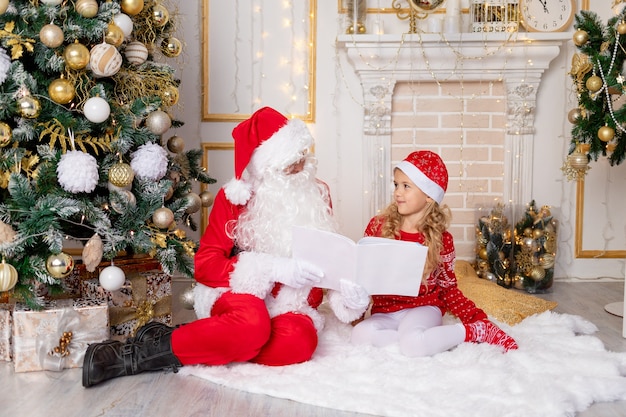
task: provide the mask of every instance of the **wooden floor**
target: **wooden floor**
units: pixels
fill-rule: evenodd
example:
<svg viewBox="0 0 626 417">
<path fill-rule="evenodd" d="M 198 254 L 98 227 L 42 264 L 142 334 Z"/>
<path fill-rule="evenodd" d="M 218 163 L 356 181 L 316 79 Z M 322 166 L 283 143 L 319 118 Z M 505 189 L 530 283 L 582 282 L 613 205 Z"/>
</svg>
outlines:
<svg viewBox="0 0 626 417">
<path fill-rule="evenodd" d="M 12 363 L 0 362 L 0 415 L 22 417 L 48 416 L 52 417 L 139 416 L 197 416 L 242 417 L 246 416 L 297 417 L 332 417 L 365 416 L 364 414 L 341 412 L 262 395 L 256 395 L 222 387 L 194 377 L 181 378 L 162 373 L 152 373 L 116 379 L 88 389 L 81 387 L 81 369 L 69 369 L 59 373 L 49 372 L 13 373 Z M 624 283 L 617 282 L 575 283 L 565 282 L 556 282 L 551 292 L 540 297 L 560 302 L 555 311 L 579 315 L 595 323 L 599 329 L 597 335 L 609 350 L 626 352 L 626 340 L 621 336 L 622 319 L 605 312 L 604 305 L 623 300 Z M 595 404 L 577 417 L 626 417 L 626 401 Z M 176 322 L 185 322 L 191 318 L 191 312 L 180 307 L 179 298 L 175 295 L 173 309 Z M 187 286 L 187 282 L 175 282 L 175 294 Z"/>
</svg>

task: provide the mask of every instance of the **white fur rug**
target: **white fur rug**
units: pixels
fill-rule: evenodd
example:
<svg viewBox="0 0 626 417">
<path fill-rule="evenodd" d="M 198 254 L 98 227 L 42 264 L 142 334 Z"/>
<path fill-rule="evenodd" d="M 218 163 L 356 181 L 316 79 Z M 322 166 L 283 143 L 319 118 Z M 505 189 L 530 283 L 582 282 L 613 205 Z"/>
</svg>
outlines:
<svg viewBox="0 0 626 417">
<path fill-rule="evenodd" d="M 396 347 L 380 348 L 351 346 L 348 341 L 350 328 L 326 314 L 327 322 L 314 358 L 306 363 L 282 367 L 268 367 L 256 364 L 242 363 L 213 367 L 197 366 L 181 368 L 180 375 L 192 375 L 236 389 L 287 399 L 327 408 L 385 416 L 420 416 L 543 417 L 571 416 L 589 407 L 592 403 L 626 399 L 626 353 L 607 352 L 600 340 L 591 334 L 597 331 L 596 326 L 580 317 L 547 311 L 530 317 L 513 327 L 497 323 L 518 341 L 519 350 L 504 354 L 496 347 L 486 344 L 465 343 L 450 351 L 426 358 L 408 358 L 401 355 Z"/>
</svg>

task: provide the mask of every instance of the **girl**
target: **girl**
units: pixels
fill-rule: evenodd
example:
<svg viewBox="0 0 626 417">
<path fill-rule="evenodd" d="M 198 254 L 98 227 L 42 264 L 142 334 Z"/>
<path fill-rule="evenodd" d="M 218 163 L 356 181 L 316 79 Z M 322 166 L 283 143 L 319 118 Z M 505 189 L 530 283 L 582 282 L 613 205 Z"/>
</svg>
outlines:
<svg viewBox="0 0 626 417">
<path fill-rule="evenodd" d="M 352 342 L 356 344 L 369 344 L 381 347 L 398 342 L 402 354 L 413 357 L 431 355 L 448 350 L 464 342 L 484 342 L 502 346 L 505 351 L 518 348 L 516 342 L 488 319 L 486 313 L 480 309 L 458 289 L 454 271 L 455 251 L 452 235 L 447 231 L 451 216 L 449 206 L 440 205 L 447 187 L 449 173 L 439 155 L 429 151 L 418 151 L 412 153 L 394 169 L 394 201 L 380 214 L 371 219 L 365 231 L 365 236 L 376 236 L 415 242 L 426 245 L 429 249 L 421 285 L 418 296 L 378 295 L 372 296 L 371 316 L 358 323 L 352 330 Z M 462 323 L 443 325 L 442 318 L 446 310 L 458 317 Z"/>
</svg>

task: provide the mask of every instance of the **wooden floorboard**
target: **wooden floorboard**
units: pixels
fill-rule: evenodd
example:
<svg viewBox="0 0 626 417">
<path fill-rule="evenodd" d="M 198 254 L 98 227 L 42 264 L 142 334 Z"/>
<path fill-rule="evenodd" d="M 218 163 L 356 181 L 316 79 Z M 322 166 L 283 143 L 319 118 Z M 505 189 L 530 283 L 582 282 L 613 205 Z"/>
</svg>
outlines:
<svg viewBox="0 0 626 417">
<path fill-rule="evenodd" d="M 81 386 L 81 369 L 69 369 L 62 372 L 46 372 L 14 373 L 12 363 L 0 362 L 0 380 L 2 384 L 0 391 L 0 416 L 96 417 L 174 416 L 197 417 L 203 416 L 236 417 L 250 416 L 293 417 L 344 417 L 367 416 L 363 414 L 343 412 L 261 395 L 252 394 L 220 386 L 195 377 L 180 377 L 165 373 L 151 373 L 118 379 L 87 389 Z M 559 302 L 556 312 L 580 315 L 595 324 L 599 329 L 596 334 L 609 350 L 626 352 L 626 339 L 622 337 L 622 319 L 606 312 L 603 306 L 609 303 L 623 300 L 624 283 L 617 282 L 573 283 L 557 281 L 549 293 L 537 296 Z M 577 417 L 626 417 L 626 401 L 594 404 Z M 192 312 L 182 308 L 178 294 L 188 285 L 188 281 L 174 281 L 173 309 L 175 321 L 184 322 L 192 319 Z"/>
</svg>

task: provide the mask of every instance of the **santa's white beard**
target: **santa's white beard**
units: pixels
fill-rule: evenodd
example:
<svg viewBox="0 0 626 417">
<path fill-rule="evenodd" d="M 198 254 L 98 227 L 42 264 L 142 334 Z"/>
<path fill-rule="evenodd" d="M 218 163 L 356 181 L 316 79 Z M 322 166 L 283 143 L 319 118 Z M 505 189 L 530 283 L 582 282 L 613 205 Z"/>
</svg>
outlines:
<svg viewBox="0 0 626 417">
<path fill-rule="evenodd" d="M 308 157 L 303 171 L 296 174 L 286 174 L 282 172 L 266 172 L 262 180 L 256 182 L 254 186 L 254 192 L 246 207 L 246 211 L 240 216 L 234 230 L 236 246 L 243 250 L 267 253 L 279 256 L 291 256 L 292 228 L 295 225 L 335 231 L 336 227 L 329 204 L 330 198 L 321 184 L 315 180 L 315 161 L 314 157 Z"/>
</svg>

